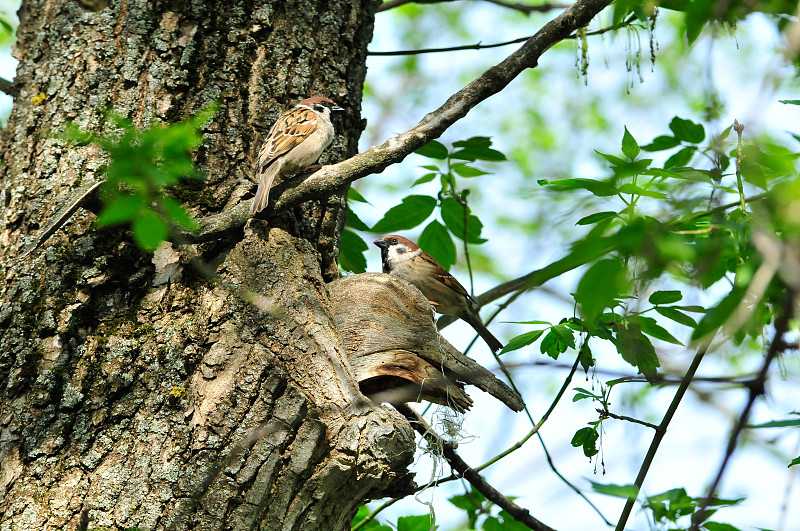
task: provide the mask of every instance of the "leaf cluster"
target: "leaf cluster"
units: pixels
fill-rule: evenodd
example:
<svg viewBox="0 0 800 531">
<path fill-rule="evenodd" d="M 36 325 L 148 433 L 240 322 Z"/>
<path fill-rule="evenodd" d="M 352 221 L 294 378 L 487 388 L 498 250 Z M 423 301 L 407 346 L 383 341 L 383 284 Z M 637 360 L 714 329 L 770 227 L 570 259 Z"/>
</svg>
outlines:
<svg viewBox="0 0 800 531">
<path fill-rule="evenodd" d="M 380 234 L 411 230 L 425 224 L 416 243 L 436 259 L 447 270 L 456 262 L 457 250 L 454 238 L 468 244 L 481 244 L 488 241 L 481 236 L 484 225 L 469 207 L 470 190 L 459 186 L 460 179 L 471 179 L 492 173 L 475 165 L 477 161 L 500 162 L 506 160 L 506 155 L 491 147 L 491 139 L 487 137 L 473 137 L 468 139 L 454 142 L 450 148 L 435 140 L 417 150 L 417 154 L 431 159 L 431 163 L 421 166 L 426 172 L 410 186 L 414 187 L 437 179 L 441 187 L 436 196 L 412 194 L 403 198 L 399 204 L 391 208 L 370 228 L 353 211 L 353 203 L 367 203 L 366 199 L 354 189 L 350 189 L 347 224 L 342 241 L 339 265 L 343 270 L 358 273 L 366 271 L 366 259 L 363 254 L 368 248 L 367 244 L 351 229 Z"/>
<path fill-rule="evenodd" d="M 105 168 L 106 181 L 102 184 L 100 195 L 104 205 L 95 223 L 100 227 L 123 225 L 130 226 L 135 241 L 142 250 L 151 252 L 168 237 L 170 228 L 174 226 L 189 231 L 197 230 L 198 225 L 182 204 L 164 192 L 184 178 L 201 179 L 201 174 L 195 169 L 191 156 L 192 151 L 200 145 L 202 138 L 201 127 L 217 113 L 218 105 L 210 105 L 188 120 L 169 125 L 157 124 L 140 130 L 130 120 L 113 114 L 108 117 L 117 130 L 116 134 L 103 135 L 84 132 L 70 122 L 63 136 L 68 141 L 82 144 L 95 143 L 108 155 L 108 162 Z"/>
</svg>

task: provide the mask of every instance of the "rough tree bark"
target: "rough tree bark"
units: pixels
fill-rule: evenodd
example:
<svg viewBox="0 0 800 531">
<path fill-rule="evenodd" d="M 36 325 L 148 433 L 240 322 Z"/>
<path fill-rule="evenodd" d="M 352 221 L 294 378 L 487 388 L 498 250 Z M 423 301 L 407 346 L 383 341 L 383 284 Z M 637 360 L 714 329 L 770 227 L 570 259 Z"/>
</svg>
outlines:
<svg viewBox="0 0 800 531">
<path fill-rule="evenodd" d="M 340 134 L 322 162 L 354 154 L 361 128 L 360 99 L 376 1 L 334 1 L 232 0 L 212 2 L 121 0 L 94 14 L 66 0 L 23 0 L 15 56 L 19 59 L 14 110 L 2 135 L 0 259 L 4 281 L 0 303 L 0 530 L 37 530 L 76 526 L 80 514 L 87 510 L 93 527 L 113 529 L 345 529 L 363 499 L 408 491 L 412 483 L 406 469 L 413 455 L 413 436 L 406 422 L 388 407 L 374 407 L 358 393 L 343 357 L 324 282 L 333 278 L 343 214 L 342 195 L 306 205 L 269 222 L 254 220 L 228 240 L 207 243 L 197 249 L 225 281 L 263 295 L 259 306 L 243 302 L 221 286 L 204 282 L 170 246 L 152 258 L 138 249 L 124 231 L 92 228 L 93 215 L 82 211 L 41 250 L 22 260 L 13 260 L 76 188 L 101 178 L 104 157 L 95 147 L 69 145 L 54 136 L 70 119 L 87 130 L 109 133 L 109 108 L 141 125 L 185 119 L 216 99 L 222 108 L 207 130 L 196 160 L 209 176 L 205 182 L 184 184 L 171 191 L 199 217 L 224 210 L 252 192 L 250 170 L 262 137 L 279 112 L 309 94 L 328 95 L 348 111 L 336 124 Z"/>
</svg>

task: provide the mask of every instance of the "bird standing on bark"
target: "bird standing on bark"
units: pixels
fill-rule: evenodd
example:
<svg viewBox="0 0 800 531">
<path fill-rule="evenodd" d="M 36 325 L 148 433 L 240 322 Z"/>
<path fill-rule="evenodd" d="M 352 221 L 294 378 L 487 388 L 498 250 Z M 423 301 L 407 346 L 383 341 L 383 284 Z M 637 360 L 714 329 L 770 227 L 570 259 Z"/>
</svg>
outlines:
<svg viewBox="0 0 800 531">
<path fill-rule="evenodd" d="M 499 340 L 495 338 L 482 322 L 478 313 L 478 305 L 461 284 L 430 255 L 426 253 L 415 243 L 402 236 L 389 235 L 372 242 L 381 249 L 383 272 L 397 276 L 416 286 L 430 302 L 436 312 L 461 318 L 473 327 L 494 353 L 504 347 Z"/>
<path fill-rule="evenodd" d="M 269 132 L 260 151 L 256 167 L 259 183 L 250 214 L 258 213 L 267 206 L 269 199 L 269 192 L 277 176 L 286 177 L 304 170 L 316 162 L 322 153 L 331 143 L 334 137 L 334 130 L 331 120 L 331 112 L 345 110 L 330 99 L 323 97 L 311 97 L 301 101 L 293 108 L 280 116 Z"/>
</svg>

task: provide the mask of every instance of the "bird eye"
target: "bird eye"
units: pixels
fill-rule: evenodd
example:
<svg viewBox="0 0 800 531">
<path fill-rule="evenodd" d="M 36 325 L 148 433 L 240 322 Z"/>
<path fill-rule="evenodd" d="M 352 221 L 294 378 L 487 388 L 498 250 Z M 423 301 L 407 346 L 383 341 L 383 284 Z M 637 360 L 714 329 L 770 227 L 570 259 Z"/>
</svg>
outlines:
<svg viewBox="0 0 800 531">
<path fill-rule="evenodd" d="M 391 244 L 395 244 L 399 241 L 395 238 L 393 238 L 389 240 L 389 243 Z"/>
</svg>

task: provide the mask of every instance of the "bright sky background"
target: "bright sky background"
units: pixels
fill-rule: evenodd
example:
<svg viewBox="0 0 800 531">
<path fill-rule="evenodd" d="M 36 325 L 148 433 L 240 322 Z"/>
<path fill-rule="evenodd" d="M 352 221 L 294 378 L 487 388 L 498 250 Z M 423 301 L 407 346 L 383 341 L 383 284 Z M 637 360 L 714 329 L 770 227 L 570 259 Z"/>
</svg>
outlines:
<svg viewBox="0 0 800 531">
<path fill-rule="evenodd" d="M 734 37 L 726 33 L 698 42 L 676 88 L 664 79 L 658 63 L 650 72 L 647 35 L 643 35 L 643 82 L 625 70 L 624 34 L 591 39 L 588 87 L 576 74 L 573 55 L 552 50 L 542 58 L 543 80 L 526 73 L 505 91 L 480 105 L 441 138 L 446 143 L 476 135 L 492 136 L 498 149 L 508 154 L 531 126 L 525 115 L 496 124 L 523 102 L 535 104 L 557 136 L 553 152 L 535 154 L 532 171 L 537 178 L 605 176 L 605 167 L 592 150 L 617 153 L 625 124 L 641 145 L 667 130 L 667 125 L 675 114 L 700 122 L 699 113 L 676 94 L 677 90 L 692 92 L 698 102 L 712 85 L 719 91 L 727 109 L 717 125 L 721 131 L 736 117 L 746 125 L 746 134 L 768 131 L 775 137 L 785 138 L 784 130 L 800 131 L 800 108 L 783 105 L 776 100 L 799 98 L 792 69 L 780 62 L 774 51 L 781 45 L 773 23 L 758 15 L 743 22 Z M 491 240 L 480 249 L 497 263 L 496 278 L 511 279 L 561 257 L 576 218 L 557 204 L 549 204 L 533 178 L 522 182 L 522 171 L 515 163 L 482 166 L 497 173 L 475 180 L 474 213 L 502 212 L 538 223 L 543 218 L 552 225 L 550 237 L 530 240 L 485 216 L 484 236 Z M 745 391 L 708 386 L 701 389 L 724 398 L 709 404 L 690 392 L 678 411 L 649 474 L 644 491 L 648 495 L 683 486 L 694 496 L 703 495 L 719 464 L 733 417 L 742 409 Z M 390 106 L 367 95 L 362 113 L 369 123 L 361 144 L 362 150 L 410 127 L 478 73 L 511 53 L 513 47 L 432 55 L 419 58 L 428 74 L 417 86 L 397 90 L 397 75 L 390 69 L 399 59 L 371 56 L 367 81 L 374 92 L 393 95 Z M 796 468 L 786 469 L 787 462 L 800 453 L 798 431 L 750 431 L 751 441 L 779 437 L 774 456 L 755 443 L 738 449 L 727 471 L 720 495 L 726 497 L 749 496 L 741 506 L 720 511 L 717 520 L 743 528 L 778 528 L 782 504 L 790 507 L 783 517 L 783 531 L 800 531 L 800 487 Z M 648 428 L 613 421 L 605 422 L 602 448 L 605 471 L 569 444 L 574 431 L 598 417 L 588 400 L 572 404 L 569 391 L 541 432 L 558 470 L 577 486 L 588 490 L 590 482 L 632 484 L 652 434 Z M 534 438 L 519 451 L 484 472 L 490 483 L 559 531 L 605 529 L 595 513 L 550 471 L 538 442 Z M 459 454 L 471 465 L 481 464 L 522 437 L 531 428 L 523 414 L 513 414 L 489 396 L 470 387 L 475 406 L 464 418 Z M 500 7 L 471 4 L 464 40 L 454 42 L 448 33 L 420 27 L 425 47 L 480 42 L 491 43 L 534 33 L 541 19 L 514 22 Z M 370 225 L 408 193 L 408 185 L 421 175 L 426 160 L 415 156 L 355 185 L 374 206 L 359 207 L 358 215 Z M 782 361 L 783 371 L 773 371 L 768 398 L 755 409 L 754 423 L 786 417 L 797 408 L 798 360 L 792 358 Z M 429 512 L 423 502 L 432 501 L 441 530 L 452 530 L 463 514 L 445 500 L 465 490 L 462 483 L 452 482 L 400 502 L 382 514 L 381 519 Z M 514 373 L 532 413 L 538 418 L 544 412 L 567 370 L 532 367 Z M 571 305 L 539 291 L 520 298 L 500 320 L 542 319 L 555 320 L 572 312 Z M 674 393 L 674 386 L 654 393 L 655 401 L 637 404 L 635 393 L 615 391 L 612 410 L 657 423 Z M 372 50 L 395 50 L 403 47 L 390 13 L 378 14 Z M 600 135 L 590 123 L 592 117 L 575 117 L 575 100 L 588 98 L 595 101 L 611 124 L 612 135 Z M 616 522 L 623 502 L 586 491 L 610 521 Z M 469 326 L 457 322 L 442 334 L 462 350 L 473 335 Z M 694 353 L 672 347 L 659 349 L 663 364 L 686 366 Z M 655 30 L 660 55 L 668 55 L 675 33 L 665 24 Z M 416 466 L 418 484 L 424 484 L 432 475 L 432 460 L 419 451 Z M 529 329 L 519 325 L 493 323 L 490 327 L 503 341 Z M 614 354 L 600 355 L 601 369 L 634 373 Z M 535 347 L 508 356 L 507 362 L 546 361 Z M 547 285 L 565 294 L 575 287 L 578 276 L 572 273 Z M 6 50 L 0 50 L 0 76 L 11 79 L 16 66 Z M 497 365 L 480 341 L 470 354 L 490 369 Z M 499 281 L 487 275 L 477 275 L 475 293 L 481 293 Z M 721 375 L 722 366 L 709 359 L 701 366 L 700 375 Z M 635 511 L 628 529 L 649 530 L 641 514 Z M 369 271 L 380 271 L 377 247 L 368 253 Z M 0 116 L 7 116 L 11 99 L 0 93 Z M 593 384 L 580 373 L 570 387 L 589 387 Z M 431 185 L 413 193 L 436 193 L 435 183 Z M 441 462 L 436 473 L 447 476 L 450 469 Z M 394 182 L 395 192 L 387 192 L 380 183 Z M 761 361 L 754 355 L 752 367 L 740 367 L 743 374 Z M 465 269 L 453 270 L 467 284 Z M 538 82 L 546 91 L 532 90 Z M 570 351 L 562 361 L 571 363 Z"/>
<path fill-rule="evenodd" d="M 504 92 L 489 99 L 443 135 L 444 144 L 477 135 L 493 136 L 496 147 L 507 154 L 531 125 L 522 114 L 503 130 L 495 125 L 524 101 L 533 101 L 557 136 L 559 153 L 536 153 L 533 179 L 522 182 L 520 169 L 513 163 L 492 165 L 496 175 L 481 177 L 472 210 L 485 222 L 484 236 L 491 239 L 481 249 L 492 257 L 502 277 L 509 280 L 563 256 L 567 232 L 579 218 L 542 198 L 534 178 L 605 177 L 605 165 L 592 150 L 618 154 L 624 124 L 642 145 L 664 132 L 675 114 L 699 122 L 703 119 L 676 91 L 688 92 L 699 102 L 711 86 L 719 92 L 726 109 L 715 130 L 706 127 L 707 134 L 720 132 L 737 118 L 751 135 L 764 132 L 789 140 L 784 130 L 799 131 L 800 109 L 776 102 L 799 97 L 791 68 L 774 55 L 780 43 L 772 22 L 755 15 L 742 24 L 734 37 L 726 33 L 697 42 L 677 88 L 659 71 L 659 61 L 669 54 L 675 31 L 662 22 L 655 34 L 660 49 L 653 73 L 650 69 L 647 34 L 641 36 L 643 51 L 642 81 L 625 71 L 625 34 L 590 39 L 588 86 L 575 73 L 574 54 L 547 52 L 540 62 L 546 93 L 532 93 L 528 73 L 514 82 Z M 711 405 L 689 392 L 678 411 L 645 482 L 644 493 L 649 495 L 684 486 L 690 495 L 702 496 L 719 466 L 733 417 L 739 413 L 747 396 L 743 390 L 696 386 L 709 393 L 724 393 L 724 398 Z M 783 531 L 800 531 L 800 492 L 795 469 L 787 469 L 788 460 L 800 454 L 799 433 L 749 432 L 750 440 L 780 437 L 778 455 L 769 455 L 755 443 L 738 450 L 727 470 L 720 495 L 727 497 L 749 496 L 742 506 L 721 510 L 716 519 L 749 530 L 753 526 L 777 529 L 783 516 Z M 412 126 L 472 78 L 460 72 L 478 73 L 503 59 L 514 46 L 495 49 L 426 55 L 421 58 L 426 74 L 425 87 L 404 98 L 391 67 L 396 58 L 370 57 L 367 80 L 373 92 L 384 95 L 401 111 L 391 113 L 367 95 L 363 111 L 369 122 L 361 145 L 364 149 Z M 588 400 L 572 404 L 569 391 L 541 432 L 558 470 L 577 486 L 586 489 L 590 482 L 632 484 L 653 433 L 650 429 L 619 422 L 605 422 L 602 450 L 606 473 L 569 444 L 574 431 L 598 417 Z M 550 526 L 563 531 L 606 528 L 593 511 L 550 471 L 538 442 L 534 439 L 485 473 L 491 483 Z M 481 464 L 523 437 L 531 429 L 523 414 L 513 414 L 496 401 L 472 387 L 476 405 L 465 417 L 460 455 L 471 465 Z M 469 37 L 455 41 L 449 33 L 419 30 L 429 37 L 420 48 L 498 42 L 533 33 L 540 22 L 510 24 L 504 10 L 478 2 L 470 8 Z M 376 208 L 357 206 L 360 218 L 370 225 L 408 193 L 406 186 L 426 171 L 415 167 L 430 162 L 414 155 L 401 164 L 355 185 Z M 424 514 L 428 509 L 422 502 L 433 501 L 440 529 L 452 529 L 462 514 L 444 500 L 466 488 L 454 482 L 398 503 L 384 513 L 389 521 L 403 514 Z M 751 418 L 755 423 L 784 417 L 797 408 L 797 359 L 784 360 L 786 380 L 775 370 L 767 401 L 769 409 L 759 405 Z M 535 419 L 545 411 L 567 371 L 533 367 L 515 374 Z M 571 305 L 537 291 L 520 299 L 501 319 L 506 321 L 539 319 L 555 321 L 573 311 Z M 612 410 L 658 423 L 676 390 L 671 386 L 655 393 L 647 404 L 631 402 L 636 398 L 629 385 L 625 391 L 614 390 Z M 487 223 L 486 211 L 537 219 L 534 210 L 551 209 L 552 237 L 528 240 L 500 225 Z M 575 128 L 574 101 L 585 98 L 599 102 L 613 135 L 599 135 L 591 125 Z M 378 14 L 372 50 L 405 49 L 390 13 Z M 694 353 L 661 344 L 662 365 L 686 367 Z M 609 520 L 616 524 L 623 502 L 586 491 Z M 443 332 L 457 347 L 465 347 L 472 335 L 468 326 L 460 323 Z M 634 373 L 614 352 L 598 358 L 601 369 Z M 504 341 L 531 328 L 495 323 L 489 327 Z M 560 293 L 570 293 L 579 277 L 575 273 L 547 284 Z M 508 356 L 507 361 L 545 360 L 537 346 Z M 432 474 L 431 459 L 418 457 L 418 483 L 425 483 Z M 722 375 L 723 366 L 707 358 L 699 370 L 700 376 Z M 471 354 L 489 368 L 497 366 L 480 341 Z M 627 529 L 650 529 L 640 512 L 635 510 Z M 494 279 L 478 275 L 474 292 L 480 293 L 496 284 Z M 378 182 L 398 182 L 395 195 L 378 189 Z M 380 271 L 378 252 L 371 252 L 368 271 Z M 573 379 L 571 387 L 592 386 L 581 374 Z M 390 115 L 373 133 L 373 116 Z M 761 361 L 754 355 L 752 367 L 740 367 L 742 373 L 755 369 Z M 436 193 L 436 183 L 414 193 Z M 448 466 L 439 464 L 438 473 L 448 476 Z M 778 514 L 783 503 L 791 507 L 785 515 Z M 673 331 L 681 339 L 687 339 L 687 331 Z M 466 284 L 466 271 L 454 270 Z M 600 376 L 602 382 L 615 376 Z"/>
</svg>

